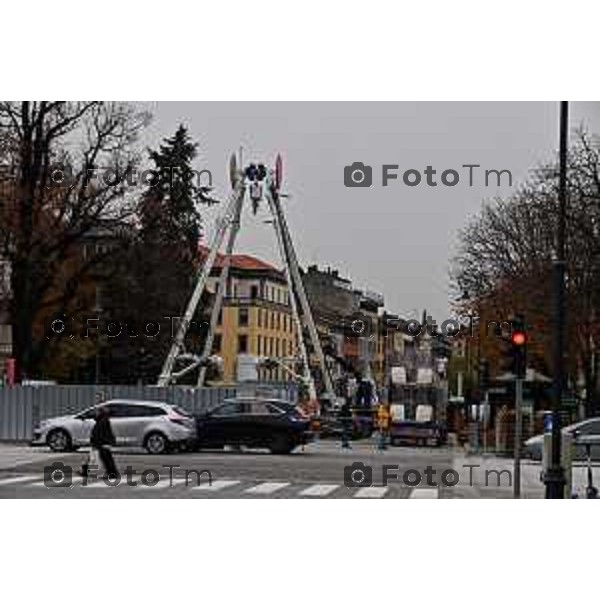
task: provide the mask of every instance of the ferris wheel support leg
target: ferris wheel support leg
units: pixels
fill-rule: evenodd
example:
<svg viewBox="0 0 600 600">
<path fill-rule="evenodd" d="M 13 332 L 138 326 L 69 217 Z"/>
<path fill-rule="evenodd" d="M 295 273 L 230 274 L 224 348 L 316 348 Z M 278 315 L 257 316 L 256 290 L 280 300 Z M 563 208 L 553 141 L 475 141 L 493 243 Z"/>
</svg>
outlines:
<svg viewBox="0 0 600 600">
<path fill-rule="evenodd" d="M 291 237 L 283 211 L 280 204 L 279 198 L 274 198 L 276 211 L 278 215 L 281 226 L 283 242 L 285 251 L 288 256 L 288 261 L 291 267 L 291 274 L 300 303 L 304 319 L 308 328 L 312 344 L 321 370 L 326 393 L 332 400 L 335 396 L 330 375 L 327 366 L 321 344 L 299 270 L 297 258 Z"/>
<path fill-rule="evenodd" d="M 220 274 L 215 302 L 211 312 L 211 317 L 203 351 L 201 355 L 202 359 L 206 359 L 211 354 L 216 329 L 227 287 L 232 254 L 235 246 L 235 241 L 241 225 L 241 217 L 243 202 L 243 195 L 239 195 L 226 246 L 224 262 Z M 199 371 L 197 386 L 200 387 L 204 385 L 206 374 L 206 367 L 202 366 Z"/>
<path fill-rule="evenodd" d="M 278 245 L 289 291 L 290 304 L 298 338 L 298 343 L 303 364 L 304 375 L 303 379 L 308 385 L 309 396 L 311 400 L 316 400 L 316 387 L 310 369 L 309 359 L 303 335 L 303 325 L 299 314 L 294 283 L 291 272 L 291 267 L 289 258 L 289 254 L 286 250 L 283 235 L 283 229 L 279 211 L 277 209 L 276 201 L 272 194 L 268 194 L 268 199 L 269 205 L 273 218 L 273 223 L 276 235 Z"/>
<path fill-rule="evenodd" d="M 218 222 L 213 238 L 208 255 L 199 273 L 196 285 L 183 317 L 179 322 L 177 332 L 164 363 L 157 384 L 160 388 L 171 384 L 176 358 L 184 350 L 184 340 L 192 318 L 196 310 L 211 271 L 213 267 L 219 250 L 227 230 L 231 224 L 233 210 L 242 199 L 245 189 L 243 187 L 235 190 L 228 202 L 222 218 Z"/>
</svg>

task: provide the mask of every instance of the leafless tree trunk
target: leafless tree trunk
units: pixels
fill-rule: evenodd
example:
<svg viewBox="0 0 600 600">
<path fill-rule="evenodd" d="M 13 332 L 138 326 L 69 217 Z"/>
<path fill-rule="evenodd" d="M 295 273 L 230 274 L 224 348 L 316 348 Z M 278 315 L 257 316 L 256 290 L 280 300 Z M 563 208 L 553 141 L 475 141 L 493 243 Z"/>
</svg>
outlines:
<svg viewBox="0 0 600 600">
<path fill-rule="evenodd" d="M 127 104 L 98 102 L 0 102 L 0 254 L 11 263 L 11 320 L 13 327 L 13 351 L 21 372 L 34 376 L 48 341 L 43 337 L 36 339 L 34 323 L 43 309 L 49 305 L 67 307 L 77 294 L 82 277 L 99 258 L 75 261 L 65 282 L 65 262 L 77 256 L 86 237 L 97 232 L 99 228 L 126 222 L 133 212 L 132 200 L 126 192 L 124 177 L 136 164 L 135 142 L 138 132 L 148 121 L 148 115 Z M 119 183 L 110 186 L 101 176 L 110 167 Z M 72 175 L 59 182 L 60 171 Z M 92 178 L 92 167 L 98 168 L 97 176 Z"/>
</svg>

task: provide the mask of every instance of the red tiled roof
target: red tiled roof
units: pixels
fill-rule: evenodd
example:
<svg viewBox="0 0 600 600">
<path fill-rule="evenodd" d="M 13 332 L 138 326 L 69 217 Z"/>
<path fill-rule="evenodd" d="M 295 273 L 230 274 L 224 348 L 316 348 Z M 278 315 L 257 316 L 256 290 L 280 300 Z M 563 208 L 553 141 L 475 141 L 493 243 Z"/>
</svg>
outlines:
<svg viewBox="0 0 600 600">
<path fill-rule="evenodd" d="M 233 254 L 231 258 L 231 268 L 234 268 L 242 270 L 259 270 L 280 272 L 278 268 L 262 260 L 247 254 Z M 199 251 L 201 259 L 204 260 L 210 251 L 206 246 L 200 245 L 199 247 Z M 219 253 L 216 258 L 215 265 L 218 268 L 223 266 L 225 258 L 225 255 Z"/>
</svg>

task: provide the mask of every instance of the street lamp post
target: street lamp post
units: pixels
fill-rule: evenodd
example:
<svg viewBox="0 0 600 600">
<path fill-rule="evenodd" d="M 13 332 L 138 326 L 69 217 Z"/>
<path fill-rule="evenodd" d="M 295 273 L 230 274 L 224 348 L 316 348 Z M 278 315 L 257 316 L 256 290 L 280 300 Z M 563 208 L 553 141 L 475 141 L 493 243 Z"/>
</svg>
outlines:
<svg viewBox="0 0 600 600">
<path fill-rule="evenodd" d="M 557 234 L 556 241 L 557 245 L 556 258 L 553 265 L 554 283 L 555 313 L 554 317 L 555 333 L 552 432 L 552 442 L 551 463 L 545 474 L 546 498 L 553 499 L 560 499 L 564 497 L 565 478 L 561 463 L 561 417 L 560 413 L 564 381 L 564 353 L 566 312 L 565 303 L 565 273 L 566 269 L 565 254 L 567 156 L 568 130 L 568 102 L 562 101 L 560 105 L 560 130 L 558 212 Z"/>
</svg>

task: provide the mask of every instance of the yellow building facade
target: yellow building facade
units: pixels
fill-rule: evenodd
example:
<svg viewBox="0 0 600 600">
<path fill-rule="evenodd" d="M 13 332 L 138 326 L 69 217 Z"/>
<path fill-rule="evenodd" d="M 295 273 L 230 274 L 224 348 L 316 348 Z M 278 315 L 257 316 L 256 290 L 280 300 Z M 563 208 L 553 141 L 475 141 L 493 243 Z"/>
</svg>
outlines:
<svg viewBox="0 0 600 600">
<path fill-rule="evenodd" d="M 297 331 L 292 317 L 289 294 L 284 274 L 275 267 L 251 256 L 243 255 L 234 255 L 231 262 L 228 286 L 224 297 L 222 310 L 216 330 L 213 345 L 213 352 L 223 358 L 223 385 L 232 384 L 238 380 L 238 369 L 241 356 L 247 359 L 269 358 L 283 359 L 295 357 L 297 352 Z M 257 372 L 259 381 L 288 381 L 293 377 L 282 367 L 270 370 L 258 368 Z M 207 286 L 210 292 L 216 293 L 223 257 L 219 257 Z"/>
</svg>

